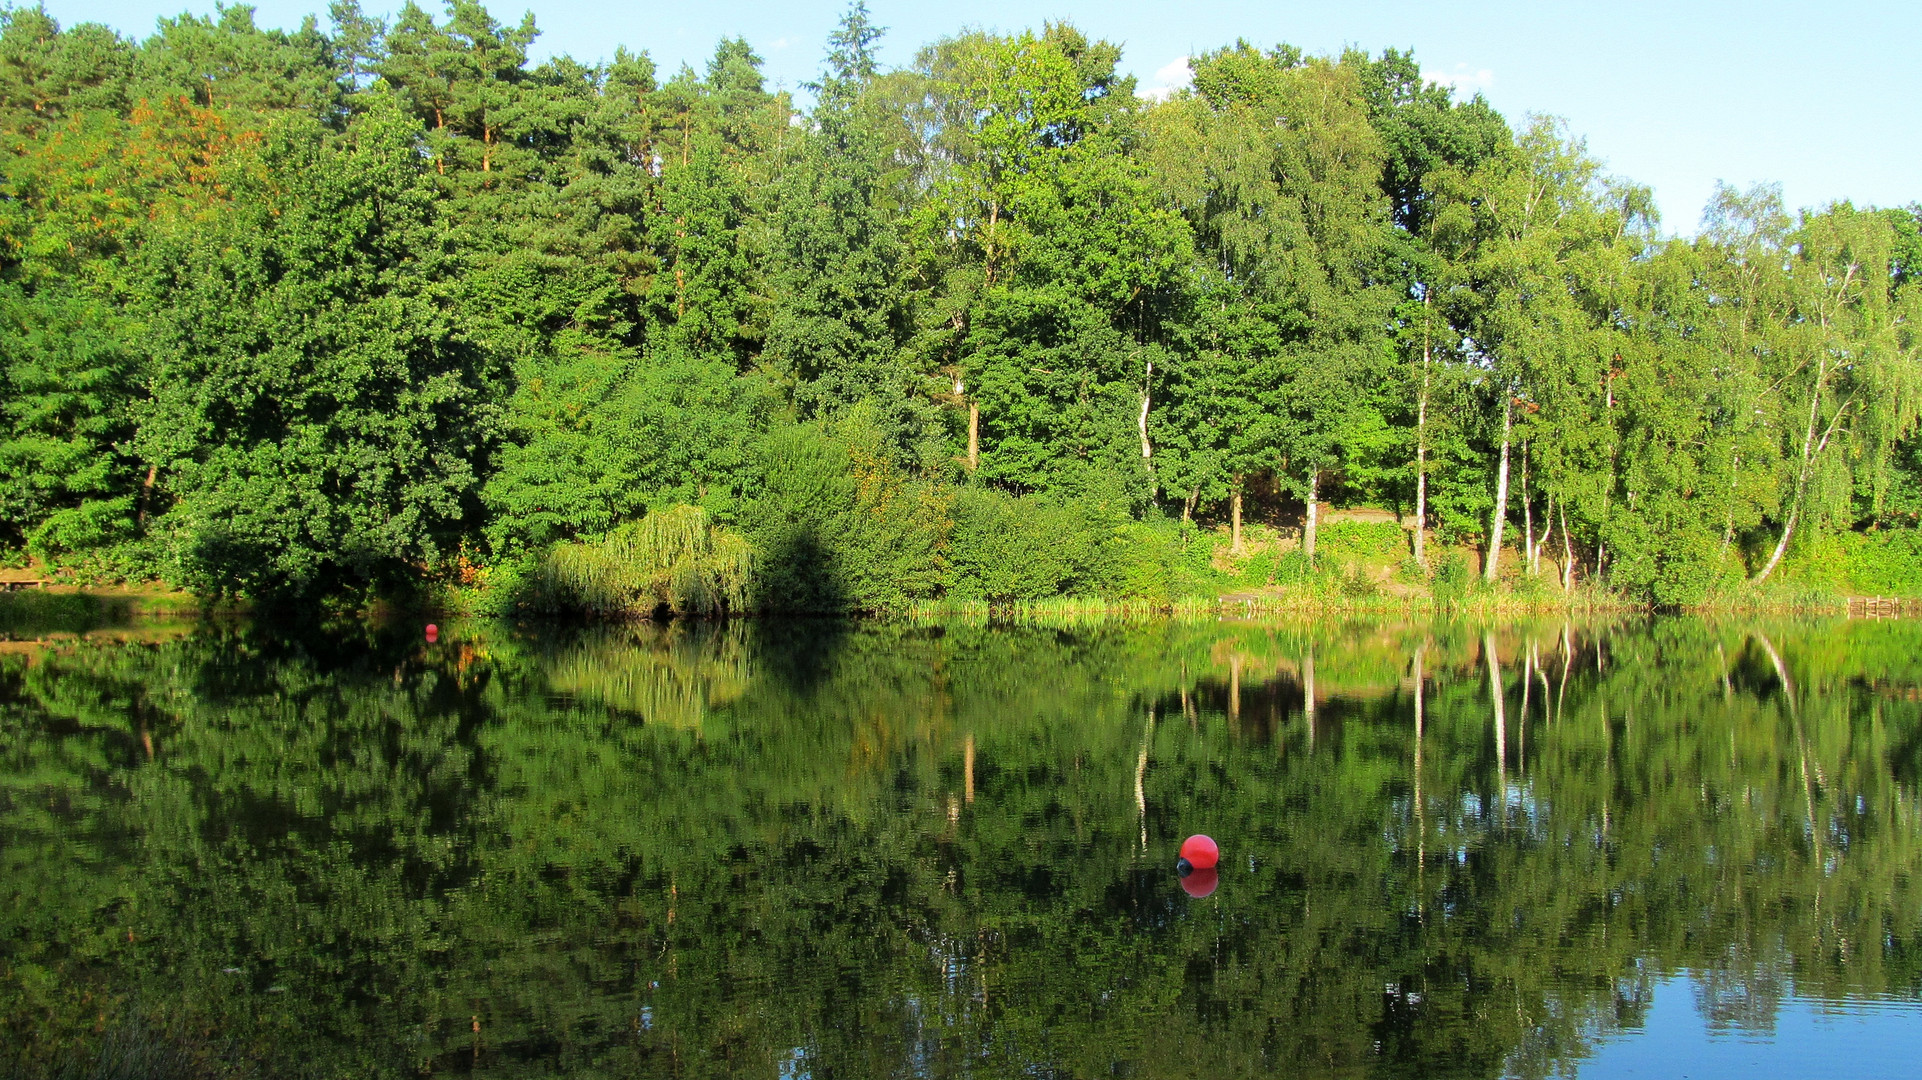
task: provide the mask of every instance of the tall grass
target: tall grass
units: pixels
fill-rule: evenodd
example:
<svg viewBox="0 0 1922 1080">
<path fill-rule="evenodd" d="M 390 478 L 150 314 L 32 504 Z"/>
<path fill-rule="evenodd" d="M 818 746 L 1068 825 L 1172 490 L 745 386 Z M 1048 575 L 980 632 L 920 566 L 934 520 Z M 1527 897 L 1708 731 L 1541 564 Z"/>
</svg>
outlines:
<svg viewBox="0 0 1922 1080">
<path fill-rule="evenodd" d="M 663 608 L 677 615 L 712 615 L 746 610 L 754 571 L 753 549 L 745 537 L 714 524 L 704 508 L 677 505 L 617 527 L 599 541 L 558 544 L 540 560 L 535 586 L 546 606 L 581 610 L 605 616 L 645 616 Z"/>
</svg>

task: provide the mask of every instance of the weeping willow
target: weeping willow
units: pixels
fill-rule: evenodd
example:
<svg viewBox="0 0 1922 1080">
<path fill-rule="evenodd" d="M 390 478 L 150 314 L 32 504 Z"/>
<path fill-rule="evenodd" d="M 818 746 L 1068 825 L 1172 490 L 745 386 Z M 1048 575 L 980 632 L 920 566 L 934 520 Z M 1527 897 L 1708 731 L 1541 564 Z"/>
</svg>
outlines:
<svg viewBox="0 0 1922 1080">
<path fill-rule="evenodd" d="M 549 550 L 541 565 L 540 584 L 553 605 L 613 616 L 646 616 L 663 608 L 675 614 L 713 615 L 745 610 L 752 576 L 752 551 L 746 538 L 713 523 L 706 511 L 695 506 L 674 506 L 617 527 L 599 541 L 561 544 Z"/>
</svg>

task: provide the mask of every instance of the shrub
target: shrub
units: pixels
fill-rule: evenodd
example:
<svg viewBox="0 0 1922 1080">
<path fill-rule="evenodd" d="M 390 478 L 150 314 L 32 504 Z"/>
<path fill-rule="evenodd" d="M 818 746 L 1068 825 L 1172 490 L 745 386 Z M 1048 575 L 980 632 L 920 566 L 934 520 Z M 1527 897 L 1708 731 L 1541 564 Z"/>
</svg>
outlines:
<svg viewBox="0 0 1922 1080">
<path fill-rule="evenodd" d="M 1452 601 L 1465 596 L 1473 585 L 1474 580 L 1466 560 L 1458 551 L 1448 550 L 1433 562 L 1431 582 L 1432 593 L 1438 601 Z"/>
<path fill-rule="evenodd" d="M 535 587 L 548 605 L 610 615 L 645 615 L 663 607 L 676 614 L 717 614 L 746 609 L 750 593 L 753 559 L 746 538 L 713 524 L 705 510 L 691 506 L 675 506 L 619 526 L 596 542 L 558 544 L 548 550 L 538 568 Z"/>
<path fill-rule="evenodd" d="M 1137 600 L 1160 604 L 1169 603 L 1181 593 L 1178 587 L 1183 553 L 1182 538 L 1174 522 L 1131 521 L 1114 527 L 1100 552 L 1098 590 L 1104 597 L 1117 600 Z"/>
<path fill-rule="evenodd" d="M 1339 521 L 1320 527 L 1317 540 L 1318 555 L 1322 552 L 1382 563 L 1396 562 L 1410 553 L 1410 541 L 1407 532 L 1398 524 L 1390 522 Z"/>
<path fill-rule="evenodd" d="M 753 605 L 760 610 L 818 612 L 899 610 L 911 602 L 936 596 L 947 579 L 954 495 L 937 481 L 910 476 L 887 451 L 872 428 L 857 416 L 834 433 L 815 425 L 797 425 L 773 432 L 762 448 L 759 483 L 746 508 L 745 522 L 760 559 Z"/>
<path fill-rule="evenodd" d="M 1087 592 L 1092 571 L 1101 561 L 1097 549 L 1103 539 L 1071 505 L 1062 505 L 1031 496 L 1019 497 L 992 489 L 968 488 L 959 491 L 954 506 L 954 525 L 949 593 L 954 599 L 995 603 L 1023 602 Z"/>
<path fill-rule="evenodd" d="M 1922 595 L 1922 531 L 1913 528 L 1848 534 L 1842 546 L 1842 563 L 1846 578 L 1855 591 L 1875 595 Z"/>
</svg>

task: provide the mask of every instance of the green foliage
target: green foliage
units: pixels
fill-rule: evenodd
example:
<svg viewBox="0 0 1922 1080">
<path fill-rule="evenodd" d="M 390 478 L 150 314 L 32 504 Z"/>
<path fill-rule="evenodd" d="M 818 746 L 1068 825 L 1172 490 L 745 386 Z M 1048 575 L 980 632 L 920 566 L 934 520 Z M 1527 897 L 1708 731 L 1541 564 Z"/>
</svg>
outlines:
<svg viewBox="0 0 1922 1080">
<path fill-rule="evenodd" d="M 960 491 L 954 509 L 953 576 L 948 595 L 960 600 L 1003 604 L 1029 602 L 1053 596 L 1094 596 L 1106 566 L 1101 548 L 1110 540 L 1111 523 L 1092 518 L 1081 504 L 1057 502 L 1034 496 L 1018 497 L 988 488 L 970 487 Z"/>
<path fill-rule="evenodd" d="M 737 512 L 738 491 L 768 410 L 759 385 L 738 377 L 729 363 L 671 353 L 635 359 L 622 350 L 599 352 L 584 348 L 572 356 L 525 363 L 506 413 L 511 435 L 481 496 L 492 512 L 487 531 L 495 552 L 507 554 L 577 536 L 596 535 L 655 506 L 678 502 L 699 504 L 728 520 Z"/>
<path fill-rule="evenodd" d="M 1398 523 L 1377 521 L 1338 521 L 1320 527 L 1319 547 L 1331 554 L 1375 562 L 1396 563 L 1409 553 L 1408 533 Z"/>
<path fill-rule="evenodd" d="M 895 461 L 877 429 L 858 414 L 842 429 L 849 438 L 837 438 L 815 424 L 795 425 L 773 431 L 760 449 L 758 486 L 743 508 L 744 527 L 754 541 L 762 569 L 755 598 L 758 609 L 796 612 L 895 611 L 938 594 L 946 578 L 952 496 L 940 482 L 914 477 Z"/>
<path fill-rule="evenodd" d="M 1474 579 L 1467 562 L 1458 551 L 1449 550 L 1434 562 L 1431 583 L 1437 602 L 1443 605 L 1458 603 L 1474 587 Z"/>
<path fill-rule="evenodd" d="M 407 565 L 431 565 L 453 546 L 469 515 L 492 430 L 483 359 L 453 331 L 440 293 L 454 270 L 438 240 L 438 214 L 415 127 L 391 104 L 377 103 L 338 137 L 297 119 L 279 125 L 234 178 L 235 200 L 216 225 L 157 237 L 144 254 L 151 290 L 144 303 L 154 361 L 151 396 L 135 446 L 166 478 L 176 502 L 160 524 L 176 544 L 179 577 L 203 591 L 263 596 L 387 585 L 407 578 Z"/>
<path fill-rule="evenodd" d="M 1786 577 L 1791 583 L 1806 588 L 1818 588 L 1832 594 L 1905 597 L 1922 595 L 1922 534 L 1912 528 L 1823 535 L 1805 541 L 1786 563 Z"/>
<path fill-rule="evenodd" d="M 50 290 L 29 296 L 0 285 L 0 544 L 24 546 L 43 559 L 67 552 L 106 547 L 127 537 L 133 525 L 137 468 L 121 445 L 132 433 L 127 404 L 133 395 L 133 362 L 110 307 L 86 298 Z"/>
<path fill-rule="evenodd" d="M 717 526 L 700 507 L 676 506 L 653 511 L 642 519 L 619 526 L 597 541 L 558 544 L 543 553 L 532 585 L 535 605 L 615 616 L 646 616 L 661 608 L 675 614 L 715 615 L 746 610 L 754 582 L 753 553 L 742 535 Z"/>
<path fill-rule="evenodd" d="M 707 64 L 662 74 L 645 52 L 536 61 L 534 18 L 502 23 L 474 0 L 374 17 L 345 0 L 292 31 L 261 29 L 247 7 L 165 19 L 142 41 L 90 24 L 63 28 L 41 8 L 0 9 L 0 560 L 39 559 L 87 580 L 162 578 L 213 595 L 358 599 L 456 583 L 468 605 L 506 611 L 541 551 L 600 539 L 667 506 L 697 505 L 750 539 L 760 561 L 752 608 L 882 611 L 939 601 L 1172 603 L 1228 585 L 1171 518 L 1217 526 L 1241 502 L 1248 525 L 1293 531 L 1306 501 L 1417 511 L 1435 541 L 1481 543 L 1490 584 L 1545 599 L 1564 581 L 1665 605 L 1730 595 L 1850 532 L 1915 528 L 1922 509 L 1922 215 L 1836 203 L 1792 214 L 1776 188 L 1718 189 L 1695 239 L 1662 238 L 1645 189 L 1609 175 L 1573 134 L 1550 120 L 1512 127 L 1485 102 L 1427 82 L 1414 56 L 1229 45 L 1196 53 L 1192 88 L 1150 102 L 1121 73 L 1121 48 L 1064 24 L 940 39 L 894 70 L 881 64 L 882 31 L 857 3 L 833 31 L 807 113 L 767 82 L 745 38 L 721 40 Z M 1340 594 L 1346 568 L 1397 556 L 1336 529 L 1307 535 L 1303 568 L 1267 553 L 1240 562 L 1237 585 Z"/>
<path fill-rule="evenodd" d="M 1848 578 L 1857 592 L 1870 595 L 1892 595 L 1913 596 L 1922 595 L 1922 533 L 1915 530 L 1886 530 L 1867 534 L 1849 534 L 1846 544 Z"/>
</svg>

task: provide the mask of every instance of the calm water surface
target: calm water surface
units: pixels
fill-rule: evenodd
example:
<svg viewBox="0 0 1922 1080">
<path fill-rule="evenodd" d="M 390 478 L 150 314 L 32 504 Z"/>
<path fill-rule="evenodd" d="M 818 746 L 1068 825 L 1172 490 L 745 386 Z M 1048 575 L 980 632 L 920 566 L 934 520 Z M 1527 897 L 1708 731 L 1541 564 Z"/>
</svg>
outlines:
<svg viewBox="0 0 1922 1080">
<path fill-rule="evenodd" d="M 454 625 L 430 645 L 414 625 L 279 634 L 263 626 L 104 629 L 75 639 L 1 625 L 0 760 L 0 1075 L 98 1077 L 488 1077 L 1915 1076 L 1922 1053 L 1922 624 L 1899 622 L 1792 623 L 1678 619 L 1596 625 L 1130 623 L 1055 627 L 801 623 L 596 629 Z M 1222 842 L 1219 877 L 1177 878 L 1174 849 L 1194 831 Z"/>
</svg>

